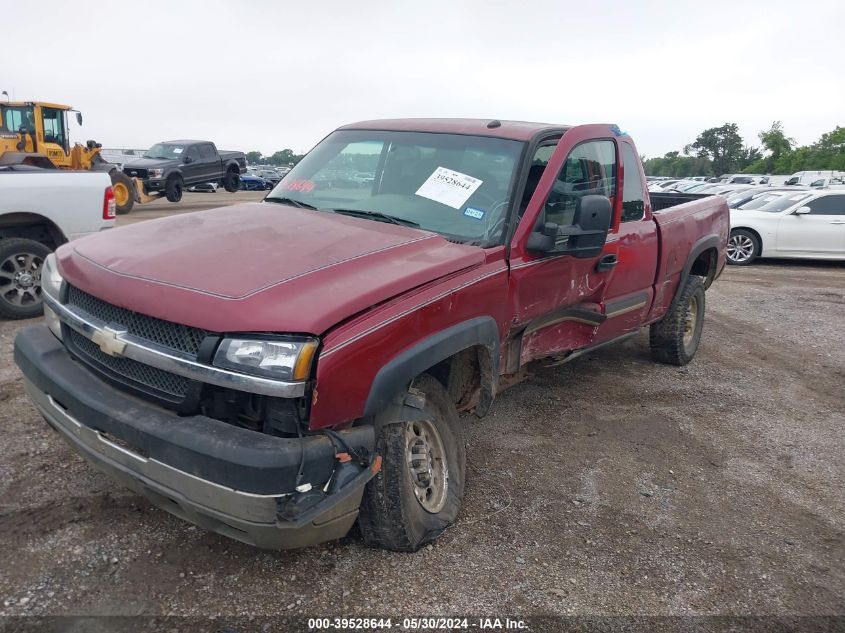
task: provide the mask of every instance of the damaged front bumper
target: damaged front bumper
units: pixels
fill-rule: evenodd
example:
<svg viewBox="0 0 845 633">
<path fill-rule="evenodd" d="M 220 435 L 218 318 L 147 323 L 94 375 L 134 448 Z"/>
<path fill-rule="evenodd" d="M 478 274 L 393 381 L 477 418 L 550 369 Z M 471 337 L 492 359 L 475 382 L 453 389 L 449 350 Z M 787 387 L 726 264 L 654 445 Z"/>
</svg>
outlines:
<svg viewBox="0 0 845 633">
<path fill-rule="evenodd" d="M 85 459 L 162 509 L 209 530 L 261 548 L 282 549 L 301 547 L 343 537 L 356 520 L 365 485 L 378 470 L 380 459 L 373 455 L 374 429 L 369 425 L 329 434 L 316 434 L 292 439 L 275 437 L 241 428 L 204 416 L 180 416 L 123 392 L 102 381 L 72 359 L 60 342 L 42 325 L 22 330 L 15 339 L 15 359 L 24 374 L 27 393 L 46 420 Z"/>
</svg>

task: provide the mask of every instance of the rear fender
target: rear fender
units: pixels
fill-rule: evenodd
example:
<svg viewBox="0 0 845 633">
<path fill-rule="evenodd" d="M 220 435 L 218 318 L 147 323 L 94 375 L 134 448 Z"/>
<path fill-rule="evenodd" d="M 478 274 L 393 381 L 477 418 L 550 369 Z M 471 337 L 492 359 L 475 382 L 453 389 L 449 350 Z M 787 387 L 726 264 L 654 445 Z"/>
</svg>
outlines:
<svg viewBox="0 0 845 633">
<path fill-rule="evenodd" d="M 666 313 L 667 314 L 671 313 L 674 309 L 677 303 L 679 297 L 690 275 L 696 262 L 701 255 L 709 250 L 713 250 L 715 254 L 710 263 L 705 275 L 705 288 L 709 286 L 715 278 L 717 273 L 718 259 L 719 248 L 721 244 L 719 235 L 715 234 L 711 234 L 703 237 L 694 243 L 688 256 L 672 301 Z"/>
</svg>

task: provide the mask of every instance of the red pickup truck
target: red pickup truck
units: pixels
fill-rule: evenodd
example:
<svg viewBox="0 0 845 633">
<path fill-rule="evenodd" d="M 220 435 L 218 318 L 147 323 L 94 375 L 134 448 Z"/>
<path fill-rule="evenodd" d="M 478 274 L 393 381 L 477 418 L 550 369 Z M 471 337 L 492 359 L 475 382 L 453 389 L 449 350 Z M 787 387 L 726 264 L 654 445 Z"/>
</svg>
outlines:
<svg viewBox="0 0 845 633">
<path fill-rule="evenodd" d="M 465 442 L 458 411 L 488 412 L 495 396 L 527 364 L 542 357 L 563 361 L 649 328 L 654 359 L 682 366 L 696 354 L 703 326 L 705 291 L 724 268 L 729 225 L 727 205 L 719 196 L 696 199 L 649 195 L 635 145 L 616 125 L 567 126 L 486 120 L 383 120 L 344 126 L 324 139 L 260 202 L 145 222 L 67 244 L 46 261 L 41 277 L 47 323 L 20 331 L 14 352 L 33 402 L 46 419 L 83 457 L 164 509 L 208 529 L 260 547 L 287 549 L 344 536 L 356 520 L 367 543 L 410 552 L 439 535 L 459 514 L 465 483 Z"/>
</svg>

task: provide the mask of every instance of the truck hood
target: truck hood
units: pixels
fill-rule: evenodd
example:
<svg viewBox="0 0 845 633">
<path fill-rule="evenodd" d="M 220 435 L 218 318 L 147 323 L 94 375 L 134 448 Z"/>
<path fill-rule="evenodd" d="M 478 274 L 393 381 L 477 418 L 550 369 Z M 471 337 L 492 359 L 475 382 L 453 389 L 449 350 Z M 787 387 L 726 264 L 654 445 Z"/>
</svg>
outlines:
<svg viewBox="0 0 845 633">
<path fill-rule="evenodd" d="M 131 161 L 125 162 L 123 166 L 124 170 L 131 169 L 142 169 L 165 168 L 179 163 L 176 159 L 174 159 L 139 158 Z"/>
<path fill-rule="evenodd" d="M 477 247 L 450 243 L 441 236 L 426 231 L 374 221 L 268 203 L 249 203 L 140 223 L 91 236 L 67 244 L 57 251 L 59 270 L 69 283 L 105 301 L 140 313 L 217 332 L 249 331 L 321 334 L 343 320 L 409 290 L 458 271 L 482 264 L 485 252 Z"/>
</svg>

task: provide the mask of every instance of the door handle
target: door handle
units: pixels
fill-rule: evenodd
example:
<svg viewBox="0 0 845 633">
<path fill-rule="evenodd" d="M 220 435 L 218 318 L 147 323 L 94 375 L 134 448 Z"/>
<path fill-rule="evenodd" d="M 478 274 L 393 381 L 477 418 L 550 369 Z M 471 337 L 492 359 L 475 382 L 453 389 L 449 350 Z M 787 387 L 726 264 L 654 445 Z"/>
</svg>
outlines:
<svg viewBox="0 0 845 633">
<path fill-rule="evenodd" d="M 830 224 L 835 225 L 840 225 L 845 224 L 845 221 L 831 221 Z"/>
<path fill-rule="evenodd" d="M 605 272 L 610 270 L 616 266 L 618 262 L 617 254 L 607 254 L 600 258 L 596 267 L 597 272 Z"/>
</svg>

